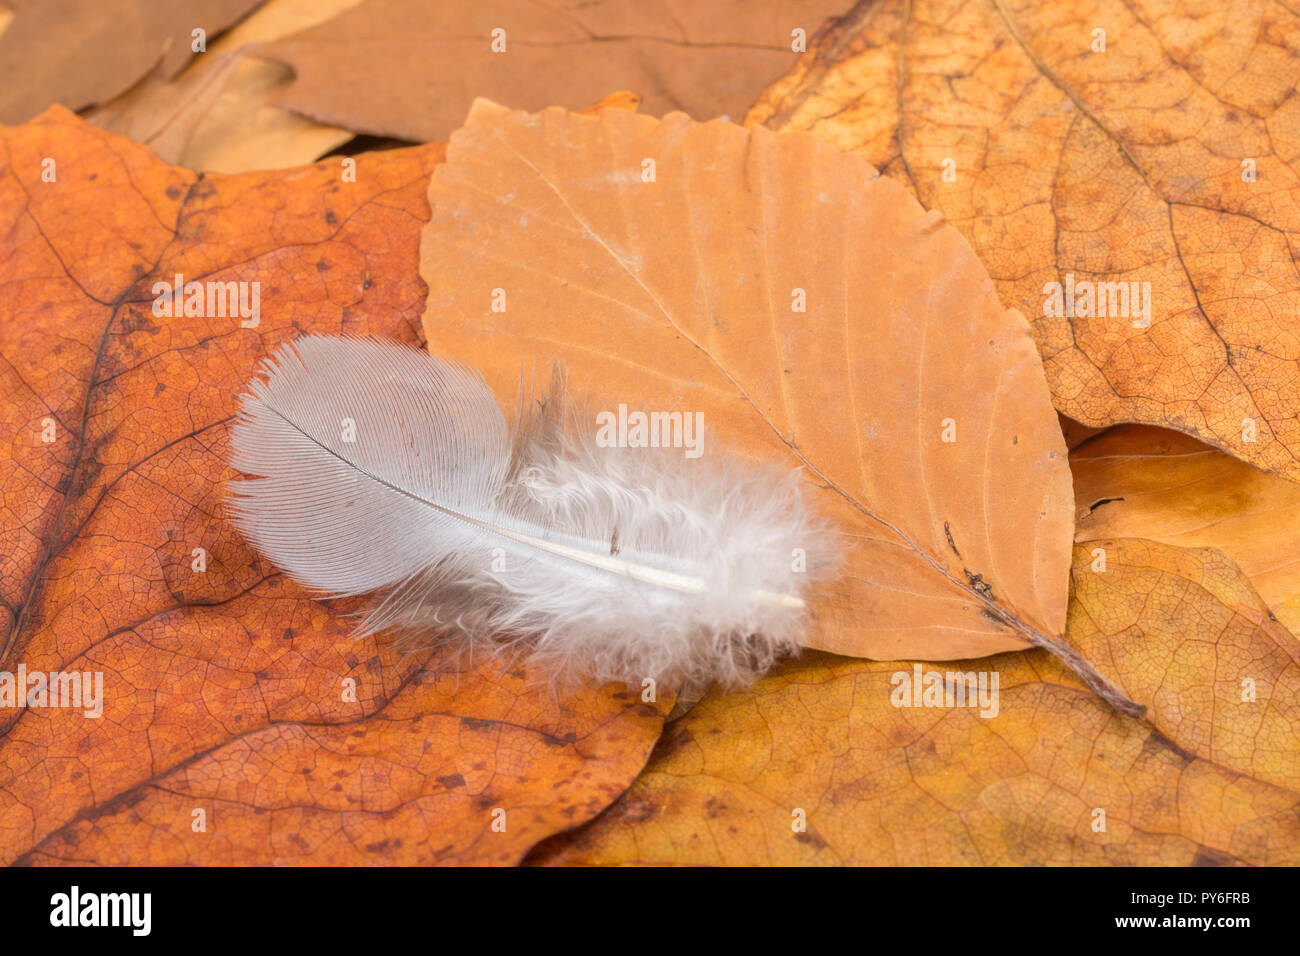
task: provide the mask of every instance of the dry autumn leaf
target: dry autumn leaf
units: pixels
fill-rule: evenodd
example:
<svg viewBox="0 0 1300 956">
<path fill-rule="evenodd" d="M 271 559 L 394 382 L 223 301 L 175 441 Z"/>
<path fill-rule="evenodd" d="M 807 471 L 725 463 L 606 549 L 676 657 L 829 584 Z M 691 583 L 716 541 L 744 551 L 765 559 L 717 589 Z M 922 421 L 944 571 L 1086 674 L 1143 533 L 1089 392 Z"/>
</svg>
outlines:
<svg viewBox="0 0 1300 956">
<path fill-rule="evenodd" d="M 319 23 L 363 1 L 353 0 L 268 0 L 245 20 L 210 43 L 206 56 L 196 58 L 172 84 L 149 78 L 88 116 L 91 122 L 149 145 L 165 160 L 194 170 L 231 173 L 287 167 L 312 162 L 353 138 L 348 130 L 322 125 L 270 104 L 293 77 L 288 67 L 244 54 L 252 44 L 272 40 Z M 168 124 L 171 151 L 164 149 L 146 133 L 160 115 Z"/>
<path fill-rule="evenodd" d="M 1141 537 L 1184 547 L 1207 546 L 1225 551 L 1239 566 L 1280 621 L 1295 634 L 1300 632 L 1300 486 L 1249 466 L 1187 436 L 1147 426 L 1118 426 L 1082 445 L 1070 455 L 1077 505 L 1076 541 L 1113 537 Z"/>
<path fill-rule="evenodd" d="M 189 71 L 172 83 L 150 77 L 109 103 L 89 114 L 87 120 L 97 126 L 149 146 L 159 158 L 171 164 L 179 164 L 196 130 L 244 59 L 239 51 L 231 54 L 215 55 L 205 62 L 206 70 Z"/>
<path fill-rule="evenodd" d="M 662 712 L 614 685 L 555 701 L 535 671 L 479 666 L 457 676 L 439 659 L 401 658 L 383 643 L 352 641 L 348 603 L 322 604 L 257 560 L 222 517 L 219 502 L 232 404 L 262 355 L 300 330 L 364 332 L 416 343 L 425 290 L 416 269 L 429 173 L 443 155 L 439 146 L 359 156 L 350 182 L 338 162 L 270 174 L 202 177 L 161 163 L 148 149 L 95 129 L 57 107 L 20 128 L 0 129 L 0 387 L 7 444 L 0 458 L 0 672 L 52 672 L 102 674 L 98 719 L 76 709 L 3 706 L 0 721 L 0 861 L 33 863 L 514 862 L 539 839 L 594 815 L 636 775 L 661 727 Z M 235 283 L 248 310 L 224 316 L 159 316 L 160 289 L 181 273 L 187 281 Z"/>
<path fill-rule="evenodd" d="M 164 81 L 173 78 L 193 56 L 194 30 L 203 29 L 205 39 L 213 37 L 257 7 L 263 0 L 190 0 L 162 3 L 151 0 L 123 0 L 110 4 L 92 0 L 7 0 L 16 15 L 0 36 L 0 75 L 7 79 L 0 87 L 0 124 L 22 123 L 56 102 L 76 111 L 112 99 L 156 69 Z"/>
<path fill-rule="evenodd" d="M 820 36 L 794 71 L 767 91 L 746 119 L 778 129 L 805 129 L 874 163 L 963 231 L 993 276 L 1003 300 L 1031 317 L 1057 408 L 1086 425 L 1141 421 L 1183 431 L 1269 471 L 1300 481 L 1300 277 L 1291 254 L 1300 238 L 1300 207 L 1296 163 L 1300 140 L 1300 16 L 1286 4 L 1225 4 L 1210 0 L 1060 3 L 935 0 L 863 0 L 840 23 Z M 1089 309 L 1085 283 L 1124 283 L 1100 290 Z"/>
<path fill-rule="evenodd" d="M 1064 444 L 1025 320 L 1000 306 L 991 283 L 962 237 L 866 164 L 801 134 L 781 135 L 673 114 L 662 120 L 615 111 L 588 118 L 555 109 L 529 115 L 479 100 L 431 180 L 431 220 L 423 232 L 422 273 L 430 288 L 424 326 L 432 350 L 474 362 L 505 401 L 517 391 L 520 361 L 561 359 L 591 409 L 679 409 L 704 415 L 709 454 L 726 450 L 804 470 L 809 502 L 845 531 L 849 549 L 840 581 L 818 602 L 807 646 L 880 659 L 977 657 L 1034 643 L 1069 656 L 1082 674 L 1089 668 L 1058 640 L 1065 623 L 1072 501 Z"/>
<path fill-rule="evenodd" d="M 1105 429 L 1083 425 L 1063 415 L 1058 414 L 1058 418 L 1064 439 L 1068 448 L 1072 450 L 1082 443 Z"/>
<path fill-rule="evenodd" d="M 474 97 L 483 96 L 523 108 L 582 107 L 606 89 L 633 89 L 645 97 L 645 110 L 657 114 L 679 108 L 703 120 L 722 115 L 740 117 L 764 87 L 794 65 L 799 32 L 810 37 L 827 18 L 843 11 L 851 0 L 730 0 L 705 4 L 660 0 L 650 4 L 579 0 L 534 5 L 502 0 L 447 0 L 433 5 L 417 0 L 368 0 L 359 7 L 314 28 L 263 47 L 262 54 L 292 66 L 298 78 L 279 102 L 311 118 L 361 132 L 413 141 L 444 140 L 460 124 Z"/>
<path fill-rule="evenodd" d="M 1300 774 L 1296 676 L 1300 645 L 1273 621 L 1243 576 L 1217 551 L 1119 540 L 1106 543 L 1107 571 L 1095 573 L 1090 545 L 1076 549 L 1069 635 L 1101 660 L 1113 661 L 1128 690 L 1146 703 L 1155 726 L 1116 713 L 1087 692 L 1059 664 L 1039 651 L 927 668 L 953 686 L 963 671 L 999 677 L 998 705 L 985 717 L 975 708 L 899 707 L 892 702 L 911 666 L 815 656 L 760 681 L 752 695 L 711 694 L 669 727 L 643 775 L 607 812 L 582 829 L 551 839 L 529 855 L 538 864 L 605 864 L 1200 865 L 1300 863 Z M 1241 680 L 1254 679 L 1258 699 L 1247 700 Z"/>
</svg>

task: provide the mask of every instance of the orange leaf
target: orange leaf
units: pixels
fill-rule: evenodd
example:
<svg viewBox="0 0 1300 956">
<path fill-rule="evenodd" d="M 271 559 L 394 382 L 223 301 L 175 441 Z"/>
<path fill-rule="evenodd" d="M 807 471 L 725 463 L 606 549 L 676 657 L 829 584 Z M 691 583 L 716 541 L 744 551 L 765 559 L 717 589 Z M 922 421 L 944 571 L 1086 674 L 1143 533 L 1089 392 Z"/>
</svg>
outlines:
<svg viewBox="0 0 1300 956">
<path fill-rule="evenodd" d="M 205 177 L 167 166 L 142 147 L 95 129 L 56 107 L 20 129 L 0 129 L 0 389 L 6 442 L 0 460 L 0 671 L 103 673 L 102 716 L 38 705 L 0 710 L 0 860 L 42 863 L 512 862 L 540 838 L 593 816 L 637 774 L 661 727 L 661 713 L 616 686 L 589 690 L 557 704 L 532 670 L 481 665 L 459 676 L 438 656 L 402 658 L 383 643 L 350 640 L 352 604 L 316 602 L 254 556 L 223 519 L 219 502 L 232 404 L 263 355 L 301 330 L 371 334 L 418 342 L 418 313 L 426 292 L 416 273 L 419 228 L 427 216 L 426 186 L 441 146 L 357 156 L 355 181 L 345 181 L 339 161 L 274 173 Z M 155 283 L 185 280 L 259 283 L 260 323 L 245 329 L 239 316 L 159 316 Z"/>
<path fill-rule="evenodd" d="M 1135 421 L 1181 430 L 1256 465 L 1300 481 L 1300 338 L 1294 318 L 1300 309 L 1300 277 L 1292 257 L 1300 237 L 1300 183 L 1295 166 L 1300 137 L 1300 15 L 1287 4 L 1228 5 L 1214 0 L 1190 0 L 1168 5 L 1105 0 L 1084 4 L 882 0 L 860 4 L 754 106 L 746 122 L 803 130 L 860 155 L 909 188 L 927 208 L 940 210 L 969 238 L 996 281 L 1002 300 L 1030 316 L 1058 410 L 1089 426 Z M 1150 310 L 1125 304 L 1117 285 L 1086 307 L 1083 295 L 1066 307 L 1065 288 L 1073 283 L 1134 283 Z"/>
<path fill-rule="evenodd" d="M 1186 750 L 1245 775 L 1300 793 L 1300 646 L 1295 637 L 1277 622 L 1240 569 L 1223 553 L 1210 548 L 1181 549 L 1147 540 L 1094 540 L 1078 546 L 1073 571 L 1075 611 L 1069 632 L 1070 641 L 1137 699 L 1149 705 L 1148 717 L 1155 727 Z"/>
<path fill-rule="evenodd" d="M 1149 707 L 1154 726 L 1117 713 L 1086 692 L 1056 661 L 1039 652 L 927 667 L 952 688 L 963 671 L 999 675 L 996 715 L 971 707 L 895 706 L 898 691 L 913 667 L 815 656 L 759 682 L 752 696 L 711 694 L 669 727 L 643 775 L 609 810 L 583 829 L 548 840 L 529 856 L 533 863 L 985 865 L 1168 865 L 1223 864 L 1295 865 L 1300 862 L 1300 749 L 1296 745 L 1299 644 L 1273 622 L 1243 576 L 1218 553 L 1136 541 L 1107 541 L 1107 570 L 1094 573 L 1089 545 L 1076 548 L 1069 636 L 1101 664 Z M 1256 679 L 1258 699 L 1243 699 L 1242 677 Z"/>
<path fill-rule="evenodd" d="M 1146 426 L 1118 426 L 1082 445 L 1070 455 L 1077 503 L 1076 541 L 1113 537 L 1141 537 L 1185 547 L 1203 546 L 1221 549 L 1236 562 L 1283 625 L 1297 634 L 1300 628 L 1300 486 L 1249 466 L 1187 436 Z"/>
<path fill-rule="evenodd" d="M 1072 501 L 1064 444 L 1026 321 L 999 305 L 992 285 L 964 239 L 864 163 L 803 135 L 780 135 L 672 114 L 663 120 L 610 110 L 592 119 L 555 109 L 528 116 L 479 100 L 431 180 L 432 216 L 423 237 L 422 274 L 430 286 L 425 326 L 432 350 L 475 362 L 505 402 L 517 392 L 520 362 L 563 360 L 591 412 L 628 406 L 703 413 L 708 454 L 726 450 L 805 471 L 811 504 L 842 527 L 851 545 L 842 579 L 822 600 L 807 642 L 811 647 L 885 659 L 981 656 L 1061 635 L 1065 623 Z"/>
</svg>

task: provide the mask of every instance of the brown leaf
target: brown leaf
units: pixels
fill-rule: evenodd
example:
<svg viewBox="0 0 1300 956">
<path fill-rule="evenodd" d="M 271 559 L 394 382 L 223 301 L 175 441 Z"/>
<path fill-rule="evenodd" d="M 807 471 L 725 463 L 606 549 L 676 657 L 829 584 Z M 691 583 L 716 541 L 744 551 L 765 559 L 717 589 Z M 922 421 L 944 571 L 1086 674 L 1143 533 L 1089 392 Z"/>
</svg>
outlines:
<svg viewBox="0 0 1300 956">
<path fill-rule="evenodd" d="M 995 279 L 1002 299 L 1031 317 L 1058 410 L 1090 426 L 1134 421 L 1176 428 L 1258 466 L 1300 481 L 1300 335 L 1294 318 L 1300 308 L 1300 277 L 1292 258 L 1300 236 L 1300 184 L 1295 167 L 1300 140 L 1300 16 L 1286 4 L 1227 5 L 1210 0 L 1069 3 L 864 0 L 759 101 L 746 120 L 780 129 L 802 129 L 857 153 L 912 190 L 927 208 L 940 210 L 967 236 Z M 1133 312 L 1117 315 L 1106 298 L 1106 316 L 1046 316 L 1050 283 L 1066 283 L 1085 282 L 1150 283 L 1150 328 L 1134 328 Z"/>
<path fill-rule="evenodd" d="M 1092 437 L 1103 432 L 1105 428 L 1098 428 L 1084 425 L 1064 415 L 1058 414 L 1058 418 L 1067 447 L 1072 450 Z"/>
<path fill-rule="evenodd" d="M 424 326 L 433 350 L 476 363 L 504 400 L 517 394 L 520 362 L 562 360 L 591 411 L 629 406 L 704 412 L 709 454 L 728 449 L 753 459 L 805 470 L 807 498 L 843 529 L 850 545 L 843 576 L 821 601 L 806 642 L 816 648 L 885 659 L 981 656 L 1057 636 L 1064 630 L 1072 503 L 1064 444 L 1025 320 L 1000 306 L 991 283 L 962 238 L 868 166 L 809 137 L 695 122 L 678 113 L 661 120 L 614 111 L 589 119 L 555 109 L 531 116 L 479 100 L 429 187 L 433 215 L 423 235 L 422 273 L 430 288 Z M 654 182 L 642 178 L 653 159 Z"/>
<path fill-rule="evenodd" d="M 164 81 L 173 78 L 192 57 L 192 30 L 202 27 L 210 39 L 257 7 L 262 0 L 190 0 L 162 3 L 151 0 L 122 0 L 109 4 L 93 0 L 8 0 L 15 12 L 14 20 L 0 36 L 0 75 L 8 78 L 0 87 L 0 124 L 23 123 L 55 102 L 76 110 L 116 97 L 156 68 Z"/>
<path fill-rule="evenodd" d="M 703 4 L 662 3 L 629 5 L 568 0 L 539 7 L 502 0 L 446 0 L 434 5 L 415 0 L 368 0 L 362 6 L 303 33 L 266 46 L 263 54 L 292 65 L 298 79 L 280 102 L 314 119 L 366 133 L 415 141 L 444 140 L 461 122 L 476 95 L 530 110 L 555 105 L 579 108 L 601 90 L 630 88 L 644 94 L 646 111 L 656 114 L 679 108 L 703 120 L 720 115 L 739 117 L 764 87 L 794 63 L 792 30 L 801 29 L 810 37 L 826 18 L 842 11 L 850 0 L 728 0 Z M 492 30 L 505 29 L 505 53 L 492 52 Z"/>
<path fill-rule="evenodd" d="M 194 170 L 232 173 L 308 164 L 353 138 L 349 131 L 319 124 L 271 104 L 273 100 L 292 80 L 292 71 L 281 64 L 243 55 L 251 45 L 272 40 L 316 24 L 358 4 L 361 0 L 268 0 L 247 18 L 208 44 L 208 52 L 194 59 L 173 83 L 150 77 L 89 115 L 91 122 L 150 145 L 165 160 Z M 171 143 L 161 143 L 149 138 L 156 115 L 168 121 Z M 188 89 L 199 91 L 201 98 L 189 98 Z"/>
<path fill-rule="evenodd" d="M 974 707 L 899 707 L 891 702 L 909 665 L 842 660 L 819 654 L 764 679 L 750 695 L 711 694 L 666 731 L 644 774 L 607 812 L 577 832 L 553 838 L 529 855 L 533 863 L 605 864 L 1152 865 L 1232 864 L 1293 865 L 1300 861 L 1300 762 L 1296 640 L 1274 623 L 1244 577 L 1219 553 L 1136 541 L 1107 542 L 1107 571 L 1094 574 L 1087 545 L 1076 550 L 1069 636 L 1099 661 L 1113 661 L 1128 690 L 1149 704 L 1155 727 L 1115 712 L 1090 695 L 1055 661 L 1039 651 L 925 668 L 942 672 L 952 688 L 962 672 L 995 672 L 1000 676 L 997 714 L 986 718 Z M 1249 675 L 1258 681 L 1258 700 L 1244 702 L 1240 680 Z"/>
<path fill-rule="evenodd" d="M 338 162 L 255 176 L 201 176 L 162 164 L 148 149 L 95 129 L 57 107 L 22 127 L 0 131 L 0 386 L 5 444 L 0 454 L 0 671 L 103 673 L 102 717 L 84 717 L 84 709 L 0 706 L 0 858 L 3 862 L 194 863 L 514 862 L 538 839 L 589 818 L 623 789 L 643 765 L 671 699 L 651 708 L 613 684 L 555 701 L 535 670 L 482 663 L 457 676 L 442 658 L 400 657 L 387 644 L 351 640 L 353 602 L 319 603 L 258 559 L 225 521 L 219 503 L 233 402 L 263 355 L 302 330 L 374 334 L 416 343 L 425 288 L 415 272 L 428 178 L 444 151 L 434 146 L 357 156 L 355 182 L 342 181 Z M 186 280 L 260 283 L 261 323 L 241 328 L 241 317 L 155 315 L 156 282 Z M 42 180 L 46 156 L 58 161 L 55 182 Z M 504 833 L 491 827 L 505 810 Z"/>
<path fill-rule="evenodd" d="M 1143 426 L 1119 426 L 1079 447 L 1071 456 L 1077 507 L 1076 541 L 1113 537 L 1142 537 L 1183 547 L 1204 546 L 1221 549 L 1236 562 L 1283 625 L 1295 633 L 1300 632 L 1300 486 L 1249 466 L 1182 434 Z"/>
</svg>

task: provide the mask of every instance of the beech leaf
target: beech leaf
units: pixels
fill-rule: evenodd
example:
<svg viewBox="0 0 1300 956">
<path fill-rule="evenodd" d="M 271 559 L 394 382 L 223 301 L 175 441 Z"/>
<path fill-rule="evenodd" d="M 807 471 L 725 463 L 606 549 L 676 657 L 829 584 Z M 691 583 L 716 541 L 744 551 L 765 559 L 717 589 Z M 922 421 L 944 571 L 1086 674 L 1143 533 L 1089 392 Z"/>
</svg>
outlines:
<svg viewBox="0 0 1300 956">
<path fill-rule="evenodd" d="M 424 326 L 433 351 L 474 362 L 506 402 L 517 392 L 520 362 L 561 360 L 593 413 L 631 407 L 702 413 L 711 454 L 725 450 L 804 471 L 809 502 L 842 529 L 849 546 L 842 576 L 816 604 L 809 647 L 882 659 L 972 658 L 1036 643 L 1068 657 L 1073 667 L 1101 683 L 1063 642 L 1073 503 L 1065 448 L 1027 322 L 1002 306 L 987 275 L 961 236 L 865 163 L 802 134 L 786 135 L 672 114 L 661 120 L 614 110 L 586 117 L 555 109 L 527 115 L 479 99 L 430 183 L 431 218 L 422 239 L 422 274 L 430 287 Z"/>
</svg>

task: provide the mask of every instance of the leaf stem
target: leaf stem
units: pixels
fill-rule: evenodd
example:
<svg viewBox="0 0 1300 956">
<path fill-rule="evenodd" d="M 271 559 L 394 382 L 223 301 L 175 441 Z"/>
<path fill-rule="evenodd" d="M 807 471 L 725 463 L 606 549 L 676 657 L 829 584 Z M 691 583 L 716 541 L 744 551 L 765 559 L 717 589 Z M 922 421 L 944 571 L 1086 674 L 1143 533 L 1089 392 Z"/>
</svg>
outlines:
<svg viewBox="0 0 1300 956">
<path fill-rule="evenodd" d="M 1130 716 L 1140 718 L 1144 716 L 1147 708 L 1131 699 L 1113 683 L 1101 674 L 1081 655 L 1074 648 L 1063 642 L 1051 639 L 1030 629 L 1026 629 L 1026 636 L 1033 645 L 1051 653 L 1077 674 L 1091 689 L 1117 710 Z"/>
</svg>

